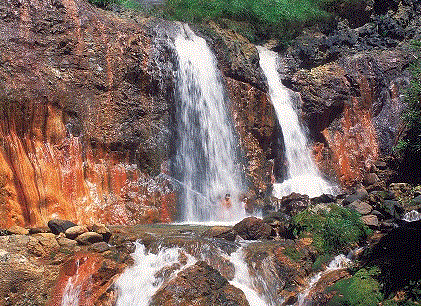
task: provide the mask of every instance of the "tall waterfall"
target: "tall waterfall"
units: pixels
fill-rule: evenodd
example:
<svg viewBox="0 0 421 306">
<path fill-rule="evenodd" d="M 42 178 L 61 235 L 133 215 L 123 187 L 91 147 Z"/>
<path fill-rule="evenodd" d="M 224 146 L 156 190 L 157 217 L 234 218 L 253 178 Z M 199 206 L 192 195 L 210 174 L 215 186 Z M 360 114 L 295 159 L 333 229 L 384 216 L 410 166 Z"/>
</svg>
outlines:
<svg viewBox="0 0 421 306">
<path fill-rule="evenodd" d="M 242 188 L 241 172 L 239 168 L 236 140 L 233 133 L 233 127 L 229 120 L 227 100 L 224 91 L 220 73 L 217 67 L 215 58 L 204 39 L 195 35 L 188 25 L 182 25 L 182 32 L 175 38 L 175 47 L 177 52 L 179 65 L 177 84 L 179 99 L 177 107 L 177 130 L 178 138 L 175 171 L 182 184 L 183 221 L 228 221 L 241 218 L 244 210 L 240 206 L 239 198 Z M 230 194 L 233 207 L 226 209 L 222 204 L 226 194 Z"/>
<path fill-rule="evenodd" d="M 313 197 L 318 196 L 324 193 L 333 193 L 335 188 L 332 186 L 321 177 L 313 160 L 310 154 L 305 134 L 300 124 L 297 114 L 293 107 L 292 102 L 287 88 L 282 84 L 281 79 L 277 70 L 277 62 L 278 58 L 276 53 L 259 46 L 260 65 L 267 79 L 270 98 L 274 107 L 282 130 L 284 142 L 286 160 L 287 178 L 284 182 L 280 183 L 274 184 L 274 196 L 279 197 L 286 196 L 293 192 L 310 195 L 308 196 Z"/>
</svg>

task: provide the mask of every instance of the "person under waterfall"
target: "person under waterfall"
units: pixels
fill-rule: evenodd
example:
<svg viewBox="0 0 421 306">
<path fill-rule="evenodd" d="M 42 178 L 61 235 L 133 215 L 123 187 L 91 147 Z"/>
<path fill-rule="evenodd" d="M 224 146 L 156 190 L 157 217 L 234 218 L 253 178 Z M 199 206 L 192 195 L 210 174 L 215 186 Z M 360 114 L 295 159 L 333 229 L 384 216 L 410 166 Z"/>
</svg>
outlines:
<svg viewBox="0 0 421 306">
<path fill-rule="evenodd" d="M 231 220 L 233 216 L 232 205 L 231 197 L 230 194 L 227 193 L 223 199 L 222 200 L 222 216 L 224 220 Z"/>
</svg>

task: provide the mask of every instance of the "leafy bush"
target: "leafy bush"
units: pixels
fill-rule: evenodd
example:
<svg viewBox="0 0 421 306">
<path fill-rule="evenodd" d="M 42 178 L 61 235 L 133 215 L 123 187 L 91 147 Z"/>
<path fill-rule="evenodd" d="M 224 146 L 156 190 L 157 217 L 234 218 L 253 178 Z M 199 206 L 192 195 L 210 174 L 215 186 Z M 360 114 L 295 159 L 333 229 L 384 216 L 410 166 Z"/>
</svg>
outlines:
<svg viewBox="0 0 421 306">
<path fill-rule="evenodd" d="M 329 210 L 314 212 L 310 207 L 293 218 L 293 223 L 295 228 L 296 234 L 302 236 L 307 235 L 311 235 L 313 239 L 313 243 L 319 251 L 332 254 L 340 252 L 365 239 L 369 233 L 369 229 L 364 225 L 360 219 L 360 214 L 356 211 L 347 209 L 336 205 L 331 205 Z"/>
<path fill-rule="evenodd" d="M 329 254 L 324 253 L 326 254 L 319 255 L 316 259 L 312 265 L 311 270 L 314 272 L 318 272 L 323 270 L 325 265 L 327 265 L 331 260 L 332 262 L 333 256 Z"/>
<path fill-rule="evenodd" d="M 380 283 L 374 278 L 381 272 L 375 268 L 371 268 L 370 270 L 362 269 L 358 271 L 355 275 L 347 279 L 340 280 L 330 289 L 337 292 L 333 298 L 329 301 L 328 305 L 333 305 L 337 306 L 341 305 L 348 306 L 365 306 L 378 305 L 383 300 L 383 296 L 380 290 Z"/>
</svg>

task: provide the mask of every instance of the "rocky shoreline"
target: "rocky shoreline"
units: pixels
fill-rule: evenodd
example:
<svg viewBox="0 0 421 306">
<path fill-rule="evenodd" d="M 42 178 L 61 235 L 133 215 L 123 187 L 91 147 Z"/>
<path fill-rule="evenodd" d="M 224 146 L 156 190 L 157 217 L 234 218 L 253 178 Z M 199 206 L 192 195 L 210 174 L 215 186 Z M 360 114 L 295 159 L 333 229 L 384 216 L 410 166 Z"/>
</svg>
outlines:
<svg viewBox="0 0 421 306">
<path fill-rule="evenodd" d="M 296 193 L 265 206 L 265 218 L 249 217 L 233 226 L 150 224 L 128 226 L 122 225 L 106 226 L 102 225 L 82 226 L 69 221 L 53 220 L 45 228 L 26 228 L 15 226 L 0 231 L 1 282 L 0 297 L 7 305 L 60 305 L 66 290 L 66 284 L 73 281 L 83 288 L 83 294 L 77 297 L 85 305 L 115 305 L 118 292 L 115 282 L 125 269 L 133 265 L 132 254 L 135 250 L 135 241 L 141 241 L 147 251 L 153 253 L 166 248 L 180 247 L 186 255 L 205 260 L 191 269 L 170 278 L 164 284 L 155 300 L 157 306 L 164 300 L 171 301 L 171 295 L 165 286 L 176 287 L 182 284 L 176 278 L 195 279 L 202 273 L 213 273 L 224 284 L 233 279 L 233 266 L 222 254 L 230 255 L 244 242 L 249 241 L 244 247 L 245 258 L 252 275 L 263 275 L 273 287 L 273 297 L 282 301 L 282 305 L 294 305 L 311 277 L 326 267 L 335 252 L 324 252 L 316 243 L 317 237 L 309 233 L 297 234 L 298 224 L 294 218 L 309 211 L 317 215 L 322 215 L 336 207 L 357 213 L 362 223 L 370 229 L 369 234 L 365 239 L 345 244 L 337 252 L 347 253 L 358 247 L 363 247 L 353 254 L 355 262 L 352 271 L 370 263 L 397 273 L 398 265 L 412 264 L 417 269 L 417 250 L 403 245 L 402 239 L 415 247 L 419 237 L 419 221 L 413 222 L 402 220 L 406 212 L 420 210 L 420 190 L 404 183 L 392 183 L 387 186 L 381 180 L 373 179 L 351 193 L 336 196 L 326 195 L 311 199 Z M 323 275 L 306 296 L 315 305 L 325 305 L 334 295 L 329 289 L 340 280 L 352 277 L 353 272 L 344 267 Z M 234 289 L 222 289 L 218 286 L 211 290 L 215 297 L 239 296 Z M 389 292 L 396 294 L 396 277 L 384 280 L 388 285 Z M 190 290 L 197 284 L 193 281 L 183 290 Z M 402 252 L 402 256 L 397 261 L 393 252 Z M 385 266 L 381 261 L 387 257 L 389 264 Z M 204 305 L 210 301 L 205 299 L 197 305 Z M 260 293 L 265 294 L 265 289 L 261 283 Z M 385 248 L 389 248 L 392 255 L 383 252 Z M 237 305 L 247 305 L 237 301 Z M 401 297 L 406 295 L 399 291 Z"/>
</svg>

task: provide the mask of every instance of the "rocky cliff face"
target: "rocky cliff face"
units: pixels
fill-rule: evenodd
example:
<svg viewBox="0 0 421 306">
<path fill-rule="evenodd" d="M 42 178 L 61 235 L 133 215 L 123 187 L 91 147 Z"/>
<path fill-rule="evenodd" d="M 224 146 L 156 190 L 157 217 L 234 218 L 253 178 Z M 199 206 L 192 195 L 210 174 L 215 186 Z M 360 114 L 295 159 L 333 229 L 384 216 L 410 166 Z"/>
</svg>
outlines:
<svg viewBox="0 0 421 306">
<path fill-rule="evenodd" d="M 166 221 L 175 219 L 176 195 L 172 183 L 158 174 L 169 174 L 170 162 L 175 148 L 171 144 L 173 139 L 174 97 L 174 73 L 177 65 L 171 42 L 177 31 L 176 24 L 163 21 L 136 17 L 123 19 L 94 7 L 82 0 L 44 1 L 7 1 L 1 5 L 0 32 L 4 38 L 0 44 L 1 134 L 2 139 L 0 156 L 3 202 L 1 209 L 2 216 L 0 226 L 7 227 L 13 224 L 28 225 L 43 225 L 54 216 L 84 223 L 100 221 L 109 224 Z M 224 69 L 229 94 L 233 100 L 232 112 L 247 157 L 246 166 L 251 182 L 256 189 L 265 190 L 269 184 L 272 164 L 268 161 L 274 155 L 272 141 L 276 137 L 273 110 L 264 92 L 254 86 L 256 79 L 241 62 Z M 253 49 L 255 66 L 257 52 Z M 253 45 L 241 44 L 250 49 Z"/>
<path fill-rule="evenodd" d="M 54 216 L 83 223 L 103 222 L 108 224 L 165 221 L 173 220 L 176 215 L 176 191 L 169 178 L 174 149 L 174 74 L 178 63 L 171 43 L 178 29 L 174 23 L 132 15 L 123 17 L 95 8 L 83 0 L 6 0 L 0 7 L 0 114 L 0 146 L 1 228 L 13 225 L 43 225 Z M 388 16 L 394 26 L 387 28 L 384 19 L 375 18 L 369 23 L 354 30 L 344 24 L 331 33 L 305 32 L 283 53 L 285 85 L 302 95 L 302 118 L 308 126 L 314 145 L 315 157 L 324 173 L 348 187 L 360 181 L 379 155 L 388 154 L 400 130 L 400 112 L 403 108 L 402 95 L 409 79 L 405 71 L 411 59 L 411 51 L 400 45 L 401 41 L 420 36 L 416 3 L 395 6 Z M 245 158 L 244 165 L 250 188 L 257 193 L 268 191 L 276 176 L 276 163 L 283 156 L 279 130 L 273 108 L 269 101 L 263 74 L 258 64 L 258 56 L 255 46 L 236 33 L 211 23 L 194 29 L 205 38 L 216 54 L 232 104 L 233 121 L 239 136 Z"/>
<path fill-rule="evenodd" d="M 404 99 L 405 91 L 411 80 L 407 68 L 417 55 L 408 43 L 411 39 L 420 39 L 420 2 L 394 1 L 386 4 L 374 2 L 370 7 L 371 17 L 362 24 L 358 24 L 359 16 L 348 16 L 348 20 L 339 22 L 335 28 L 327 32 L 322 32 L 316 29 L 309 29 L 296 39 L 283 54 L 286 65 L 284 82 L 287 86 L 301 94 L 303 102 L 301 109 L 304 121 L 309 128 L 310 135 L 314 143 L 314 153 L 321 169 L 328 177 L 334 177 L 346 187 L 361 181 L 363 177 L 370 169 L 377 158 L 391 154 L 402 130 L 401 113 L 405 108 Z"/>
<path fill-rule="evenodd" d="M 25 225 L 45 224 L 54 214 L 67 219 L 89 223 L 100 220 L 109 223 L 168 221 L 174 214 L 174 192 L 164 180 L 151 180 L 151 175 L 159 174 L 169 155 L 171 132 L 169 128 L 172 114 L 172 82 L 166 81 L 170 76 L 162 75 L 166 70 L 160 69 L 161 62 L 171 66 L 171 53 L 164 49 L 152 48 L 152 43 L 159 47 L 159 42 L 153 42 L 153 27 L 147 27 L 133 21 L 120 19 L 113 15 L 93 7 L 84 1 L 46 1 L 7 1 L 0 6 L 0 28 L 2 40 L 0 44 L 1 145 L 0 156 L 3 198 L 0 226 L 9 226 L 14 223 Z"/>
</svg>

